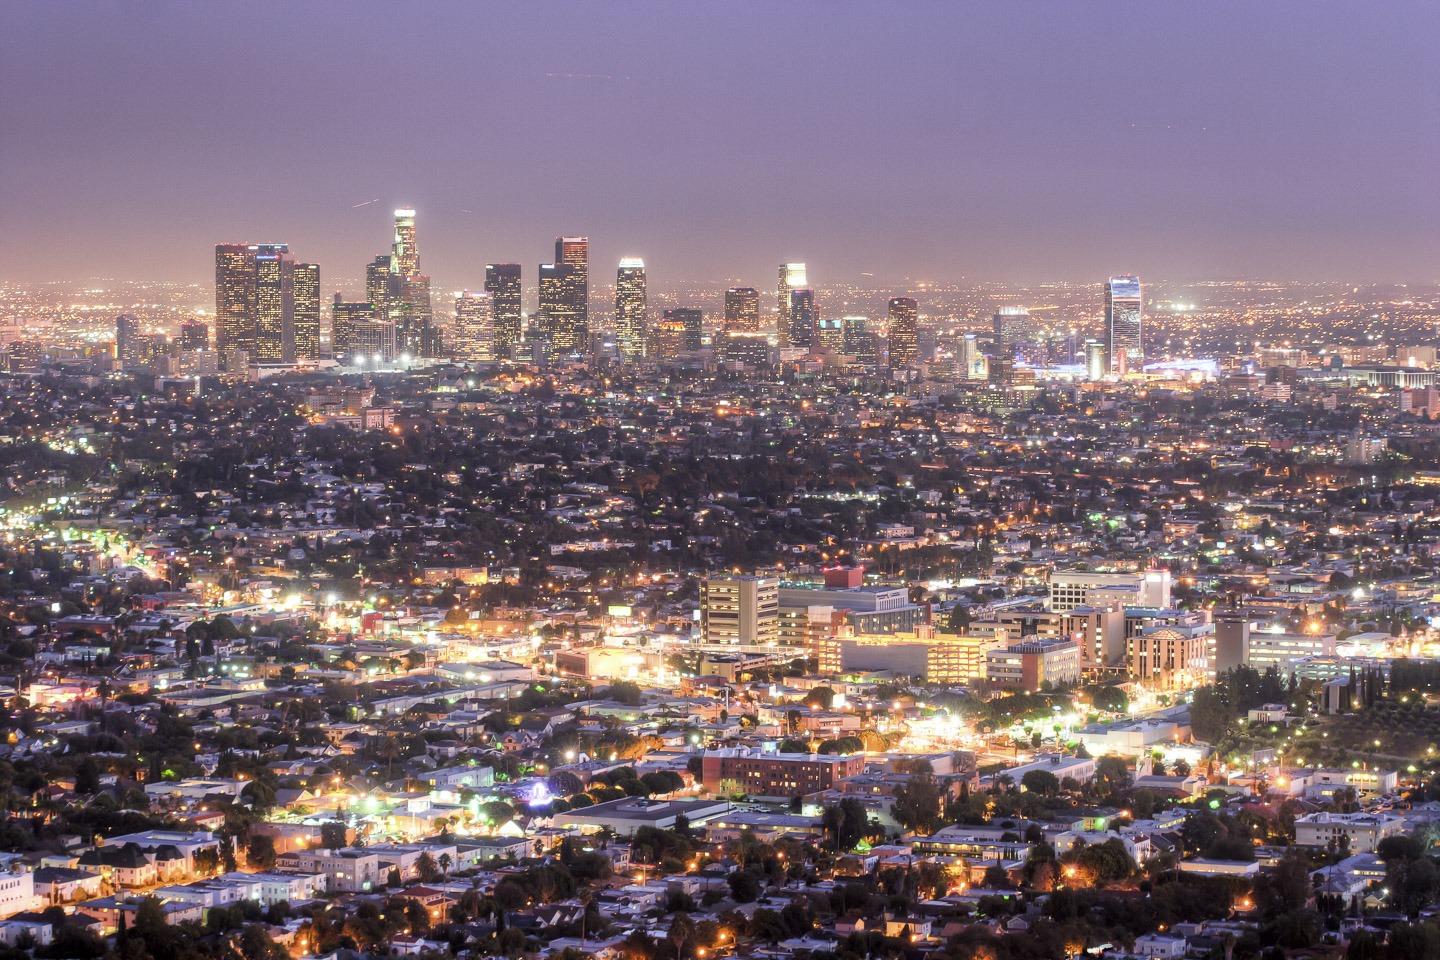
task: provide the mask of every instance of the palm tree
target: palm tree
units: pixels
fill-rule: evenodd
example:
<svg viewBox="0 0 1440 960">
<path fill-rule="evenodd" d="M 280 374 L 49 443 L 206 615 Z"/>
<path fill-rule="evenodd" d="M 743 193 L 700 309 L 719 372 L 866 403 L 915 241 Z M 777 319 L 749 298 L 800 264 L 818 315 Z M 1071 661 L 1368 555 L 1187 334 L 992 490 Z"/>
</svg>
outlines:
<svg viewBox="0 0 1440 960">
<path fill-rule="evenodd" d="M 448 852 L 442 852 L 437 859 L 437 864 L 441 870 L 444 877 L 445 886 L 443 889 L 441 917 L 443 921 L 448 922 L 448 877 L 449 871 L 453 863 L 453 859 Z"/>
</svg>

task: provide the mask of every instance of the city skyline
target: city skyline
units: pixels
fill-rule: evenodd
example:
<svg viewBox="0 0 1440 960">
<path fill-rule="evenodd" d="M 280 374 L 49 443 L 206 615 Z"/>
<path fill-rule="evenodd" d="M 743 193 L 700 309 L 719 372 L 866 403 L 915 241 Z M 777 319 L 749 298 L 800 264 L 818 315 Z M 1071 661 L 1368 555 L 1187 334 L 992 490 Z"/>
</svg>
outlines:
<svg viewBox="0 0 1440 960">
<path fill-rule="evenodd" d="M 1431 96 L 1440 79 L 1423 41 L 1439 25 L 1431 5 L 1390 3 L 1384 16 L 1304 16 L 1310 5 L 1116 5 L 1108 19 L 1062 9 L 850 7 L 830 18 L 808 3 L 772 11 L 741 4 L 678 13 L 658 5 L 523 13 L 436 5 L 413 17 L 376 6 L 371 16 L 337 17 L 331 4 L 286 7 L 287 36 L 259 31 L 265 16 L 169 5 L 87 5 L 84 11 L 7 5 L 9 34 L 35 38 L 0 61 L 0 118 L 13 133 L 0 148 L 0 172 L 23 187 L 0 198 L 0 272 L 6 282 L 135 276 L 178 282 L 202 282 L 215 242 L 278 238 L 329 267 L 327 289 L 352 290 L 347 264 L 368 260 L 390 209 L 412 203 L 425 223 L 426 271 L 445 289 L 480 286 L 484 262 L 531 262 L 547 236 L 579 231 L 594 236 L 593 261 L 608 268 L 625 255 L 643 256 L 656 282 L 737 280 L 759 287 L 774 263 L 801 258 L 819 265 L 817 285 L 861 281 L 1077 280 L 1125 273 L 1188 280 L 1246 277 L 1432 282 L 1439 201 L 1427 181 L 1440 161 L 1440 128 Z M 235 85 L 257 65 L 290 78 L 308 121 L 277 120 L 262 98 L 239 97 Z M 375 92 L 366 75 L 377 56 L 407 63 L 405 89 Z M 765 134 L 776 109 L 798 126 L 793 139 Z M 219 30 L 238 41 L 213 50 L 200 41 Z M 373 110 L 393 118 L 376 141 Z"/>
</svg>

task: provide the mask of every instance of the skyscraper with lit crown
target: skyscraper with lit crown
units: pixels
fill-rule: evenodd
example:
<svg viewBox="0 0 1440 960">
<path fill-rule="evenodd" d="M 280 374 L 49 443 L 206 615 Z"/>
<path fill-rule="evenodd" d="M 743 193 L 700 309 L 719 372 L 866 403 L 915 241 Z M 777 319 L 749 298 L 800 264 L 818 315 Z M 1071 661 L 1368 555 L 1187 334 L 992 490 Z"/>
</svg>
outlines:
<svg viewBox="0 0 1440 960">
<path fill-rule="evenodd" d="M 418 252 L 416 244 L 416 210 L 407 208 L 394 210 L 394 237 L 392 247 L 392 272 L 402 276 L 420 275 Z"/>
<path fill-rule="evenodd" d="M 806 264 L 802 262 L 782 263 L 779 267 L 777 289 L 777 335 L 781 346 L 790 346 L 792 305 L 791 291 L 808 287 L 807 270 Z"/>
<path fill-rule="evenodd" d="M 1122 375 L 1132 372 L 1140 372 L 1144 365 L 1142 302 L 1142 288 L 1140 278 L 1133 276 L 1110 277 L 1106 285 L 1106 324 L 1110 369 Z"/>
<path fill-rule="evenodd" d="M 642 259 L 630 257 L 621 259 L 617 272 L 615 306 L 616 343 L 622 359 L 631 361 L 646 358 L 646 312 L 647 302 L 645 266 Z"/>
<path fill-rule="evenodd" d="M 387 282 L 388 318 L 395 323 L 397 347 L 401 354 L 416 357 L 432 355 L 436 350 L 429 276 L 420 272 L 415 209 L 401 208 L 394 211 L 394 234 L 390 259 L 391 278 Z"/>
</svg>

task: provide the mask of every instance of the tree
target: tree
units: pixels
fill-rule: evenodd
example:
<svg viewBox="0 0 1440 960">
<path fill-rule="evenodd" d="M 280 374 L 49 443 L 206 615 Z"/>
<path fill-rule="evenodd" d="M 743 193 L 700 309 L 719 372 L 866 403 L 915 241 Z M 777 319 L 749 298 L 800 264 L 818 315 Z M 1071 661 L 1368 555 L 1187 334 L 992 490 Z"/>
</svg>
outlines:
<svg viewBox="0 0 1440 960">
<path fill-rule="evenodd" d="M 1064 858 L 1065 862 L 1074 864 L 1101 883 L 1123 880 L 1131 876 L 1135 870 L 1135 864 L 1121 840 L 1116 836 L 1101 843 L 1074 847 Z"/>
<path fill-rule="evenodd" d="M 1085 688 L 1082 692 L 1098 710 L 1117 713 L 1126 713 L 1129 708 L 1129 702 L 1127 694 L 1121 688 L 1110 686 L 1098 685 Z"/>
<path fill-rule="evenodd" d="M 552 793 L 558 796 L 570 796 L 584 791 L 584 785 L 579 776 L 569 771 L 556 771 L 551 773 L 547 781 L 547 785 Z"/>
<path fill-rule="evenodd" d="M 1125 788 L 1131 782 L 1128 764 L 1123 758 L 1112 756 L 1097 757 L 1094 777 L 1091 782 L 1091 788 L 1098 797 L 1108 797 Z"/>
<path fill-rule="evenodd" d="M 680 912 L 673 917 L 668 932 L 669 938 L 676 948 L 676 957 L 681 959 L 684 955 L 686 944 L 694 937 L 696 930 L 695 924 L 686 913 Z"/>
<path fill-rule="evenodd" d="M 422 882 L 432 883 L 442 878 L 441 871 L 436 861 L 429 852 L 425 850 L 416 861 L 417 874 Z"/>
<path fill-rule="evenodd" d="M 747 903 L 754 902 L 758 897 L 761 890 L 761 884 L 759 878 L 753 873 L 747 870 L 737 870 L 728 876 L 727 883 L 731 891 L 732 898 L 738 903 Z"/>
<path fill-rule="evenodd" d="M 1384 955 L 1380 941 L 1368 930 L 1361 929 L 1355 932 L 1352 937 L 1345 956 L 1347 960 L 1381 960 Z"/>
<path fill-rule="evenodd" d="M 621 681 L 613 684 L 608 688 L 607 693 L 608 698 L 622 704 L 629 706 L 639 706 L 643 701 L 643 692 L 637 684 L 626 681 Z"/>
<path fill-rule="evenodd" d="M 1393 960 L 1431 960 L 1440 955 L 1440 927 L 1430 923 L 1423 924 L 1402 924 L 1391 928 L 1389 942 L 1389 957 Z"/>
<path fill-rule="evenodd" d="M 1059 793 L 1061 784 L 1055 774 L 1045 770 L 1037 769 L 1025 772 L 1021 780 L 1021 785 L 1024 790 L 1048 797 L 1053 797 Z"/>
<path fill-rule="evenodd" d="M 836 695 L 833 689 L 827 686 L 817 686 L 808 693 L 804 701 L 806 705 L 823 710 L 830 710 L 834 703 Z"/>
<path fill-rule="evenodd" d="M 321 846 L 333 852 L 345 847 L 348 841 L 348 829 L 342 820 L 331 820 L 321 824 Z"/>
<path fill-rule="evenodd" d="M 917 833 L 928 834 L 940 813 L 942 794 L 936 778 L 930 774 L 911 775 L 909 782 L 895 790 L 893 816 L 903 826 Z"/>
<path fill-rule="evenodd" d="M 998 864 L 994 864 L 987 868 L 984 874 L 982 882 L 985 887 L 992 889 L 1009 889 L 1012 885 L 1009 875 L 1005 869 Z"/>
<path fill-rule="evenodd" d="M 136 910 L 134 928 L 137 933 L 142 933 L 158 930 L 163 930 L 167 925 L 167 919 L 161 902 L 158 898 L 151 896 L 143 899 Z"/>
<path fill-rule="evenodd" d="M 79 766 L 75 781 L 75 793 L 87 795 L 97 793 L 101 786 L 99 765 L 93 756 L 87 755 Z"/>
<path fill-rule="evenodd" d="M 239 951 L 244 960 L 288 960 L 289 954 L 273 940 L 263 925 L 252 923 L 246 924 L 239 939 Z"/>
<path fill-rule="evenodd" d="M 828 835 L 832 836 L 837 852 L 847 852 L 855 847 L 865 835 L 868 824 L 868 814 L 863 804 L 856 798 L 846 797 L 838 805 L 825 807 L 822 812 L 822 825 Z"/>
<path fill-rule="evenodd" d="M 251 862 L 251 866 L 267 871 L 275 867 L 275 839 L 263 833 L 251 833 L 251 842 L 246 846 L 245 857 Z"/>
<path fill-rule="evenodd" d="M 1272 919 L 1281 915 L 1301 911 L 1308 905 L 1312 891 L 1309 874 L 1309 862 L 1302 854 L 1292 853 L 1281 859 L 1273 871 L 1267 874 L 1262 873 L 1257 879 L 1254 888 L 1256 904 L 1264 916 Z"/>
<path fill-rule="evenodd" d="M 219 849 L 215 847 L 205 847 L 195 852 L 193 856 L 193 865 L 195 872 L 203 875 L 215 873 L 219 868 L 221 861 L 221 855 Z"/>
</svg>

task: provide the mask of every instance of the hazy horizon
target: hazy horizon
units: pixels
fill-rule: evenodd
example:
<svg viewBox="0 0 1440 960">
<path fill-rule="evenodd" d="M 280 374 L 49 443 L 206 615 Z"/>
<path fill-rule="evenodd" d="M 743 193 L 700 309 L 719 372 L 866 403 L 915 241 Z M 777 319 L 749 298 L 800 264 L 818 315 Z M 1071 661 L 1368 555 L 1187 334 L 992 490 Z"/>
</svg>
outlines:
<svg viewBox="0 0 1440 960">
<path fill-rule="evenodd" d="M 1246 277 L 1294 282 L 1435 283 L 1440 216 L 1440 63 L 1428 47 L 1440 31 L 1440 5 L 1410 1 L 1373 6 L 1284 2 L 1054 4 L 656 3 L 511 5 L 350 3 L 202 5 L 145 0 L 67 5 L 3 2 L 6 52 L 0 59 L 0 175 L 0 276 L 13 283 L 106 279 L 209 284 L 217 241 L 288 242 L 298 258 L 320 263 L 325 290 L 360 291 L 365 261 L 388 249 L 392 208 L 416 206 L 422 267 L 442 289 L 481 285 L 484 262 L 521 262 L 528 286 L 560 233 L 590 235 L 592 287 L 610 280 L 620 256 L 643 256 L 653 284 L 741 282 L 767 291 L 782 260 L 807 260 L 816 286 L 864 283 L 1080 283 L 1127 272 L 1180 284 Z"/>
</svg>

